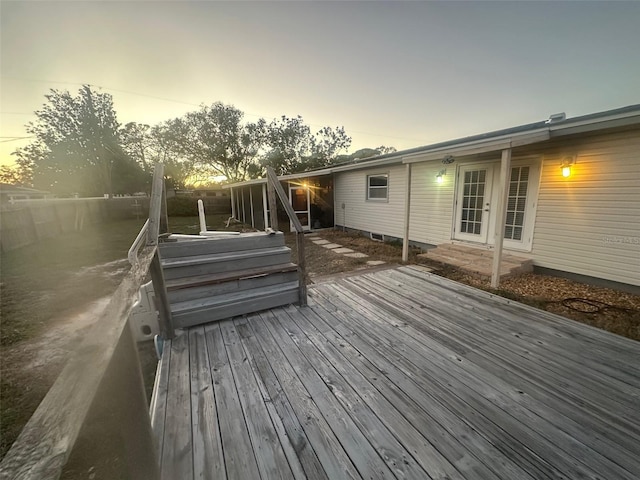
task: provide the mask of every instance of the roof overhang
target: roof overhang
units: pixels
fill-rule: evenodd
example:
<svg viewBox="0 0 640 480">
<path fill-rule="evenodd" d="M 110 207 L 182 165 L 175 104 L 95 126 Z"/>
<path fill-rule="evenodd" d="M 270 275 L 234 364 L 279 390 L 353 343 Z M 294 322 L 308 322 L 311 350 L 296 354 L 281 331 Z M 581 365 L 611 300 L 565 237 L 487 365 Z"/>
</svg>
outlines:
<svg viewBox="0 0 640 480">
<path fill-rule="evenodd" d="M 279 176 L 278 177 L 279 180 L 283 181 L 300 179 L 301 178 L 308 178 L 327 175 L 334 173 L 332 168 L 326 168 L 320 170 L 304 172 Z M 225 189 L 248 186 L 266 184 L 268 180 L 265 178 L 255 179 L 231 184 L 223 185 L 222 188 Z"/>
<path fill-rule="evenodd" d="M 476 141 L 458 144 L 415 153 L 407 156 L 403 156 L 402 163 L 416 163 L 441 159 L 446 155 L 450 155 L 456 157 L 474 155 L 509 149 L 550 140 L 550 134 L 548 128 L 544 128 L 537 131 L 494 138 L 487 140 Z"/>
</svg>

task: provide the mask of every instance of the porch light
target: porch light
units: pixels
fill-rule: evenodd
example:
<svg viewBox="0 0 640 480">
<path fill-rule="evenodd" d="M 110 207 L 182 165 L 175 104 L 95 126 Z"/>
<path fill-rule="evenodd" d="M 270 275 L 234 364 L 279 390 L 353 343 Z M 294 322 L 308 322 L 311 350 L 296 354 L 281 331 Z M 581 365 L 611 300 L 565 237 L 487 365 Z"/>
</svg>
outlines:
<svg viewBox="0 0 640 480">
<path fill-rule="evenodd" d="M 573 157 L 567 156 L 569 157 L 564 157 L 561 165 L 562 175 L 565 179 L 566 178 L 570 177 L 571 173 L 571 168 L 574 164 L 575 162 Z"/>
<path fill-rule="evenodd" d="M 442 169 L 441 172 L 440 170 L 436 176 L 436 181 L 438 184 L 442 184 L 444 180 L 444 175 L 446 175 L 446 169 Z"/>
</svg>

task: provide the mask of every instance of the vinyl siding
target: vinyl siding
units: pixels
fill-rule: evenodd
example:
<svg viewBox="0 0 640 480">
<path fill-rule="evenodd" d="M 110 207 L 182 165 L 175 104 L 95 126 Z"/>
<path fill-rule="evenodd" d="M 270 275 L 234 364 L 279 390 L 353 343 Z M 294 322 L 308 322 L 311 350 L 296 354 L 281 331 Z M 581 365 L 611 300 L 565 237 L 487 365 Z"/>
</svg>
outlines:
<svg viewBox="0 0 640 480">
<path fill-rule="evenodd" d="M 334 178 L 335 200 L 334 211 L 335 224 L 349 228 L 402 238 L 404 222 L 405 171 L 404 165 L 398 165 L 336 173 Z M 388 201 L 367 200 L 367 175 L 388 174 Z"/>
<path fill-rule="evenodd" d="M 350 228 L 402 238 L 404 225 L 404 202 L 406 179 L 406 166 L 398 165 L 385 168 L 377 168 L 339 173 L 335 174 L 335 224 Z M 410 240 L 422 243 L 437 244 L 450 240 L 453 210 L 454 168 L 449 169 L 442 185 L 436 183 L 436 175 L 443 167 L 439 161 L 412 165 L 412 191 L 410 225 Z M 367 175 L 389 174 L 389 198 L 387 202 L 366 201 Z M 341 209 L 344 202 L 346 209 Z"/>
<path fill-rule="evenodd" d="M 412 164 L 412 193 L 410 215 L 410 227 L 409 238 L 413 241 L 435 245 L 446 242 L 450 242 L 451 238 L 454 198 L 455 165 L 449 166 L 441 184 L 436 183 L 436 176 L 443 166 L 440 161 Z"/>
<path fill-rule="evenodd" d="M 546 145 L 532 146 L 522 152 L 527 155 L 542 156 L 542 167 L 531 253 L 534 265 L 634 285 L 640 285 L 640 134 L 635 131 L 570 139 L 556 140 Z M 335 173 L 335 223 L 340 226 L 402 238 L 404 213 L 405 165 L 391 166 Z M 436 245 L 450 241 L 454 210 L 455 167 L 449 165 L 443 184 L 438 185 L 434 179 L 443 166 L 439 161 L 412 164 L 412 190 L 409 239 L 413 241 Z M 367 174 L 389 174 L 389 198 L 387 202 L 366 201 Z M 561 158 L 572 154 L 577 160 L 568 179 L 563 178 L 560 170 Z"/>
<path fill-rule="evenodd" d="M 640 286 L 640 135 L 635 131 L 574 140 L 545 150 L 534 234 L 532 253 L 535 265 Z M 566 179 L 561 176 L 560 166 L 563 155 L 575 155 L 577 160 L 572 169 L 572 175 Z"/>
</svg>

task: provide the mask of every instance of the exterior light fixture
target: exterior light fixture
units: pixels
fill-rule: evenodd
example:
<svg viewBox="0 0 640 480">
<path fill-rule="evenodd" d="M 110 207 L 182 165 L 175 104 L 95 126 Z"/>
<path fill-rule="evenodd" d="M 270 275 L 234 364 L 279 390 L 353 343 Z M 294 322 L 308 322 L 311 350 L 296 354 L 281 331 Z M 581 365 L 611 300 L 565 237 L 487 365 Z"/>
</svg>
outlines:
<svg viewBox="0 0 640 480">
<path fill-rule="evenodd" d="M 571 173 L 571 168 L 575 163 L 575 161 L 573 157 L 569 156 L 563 158 L 561 166 L 562 175 L 565 179 L 566 178 L 570 177 Z"/>
<path fill-rule="evenodd" d="M 444 180 L 444 175 L 446 175 L 446 169 L 441 169 L 436 176 L 436 181 L 438 184 L 442 184 Z"/>
</svg>

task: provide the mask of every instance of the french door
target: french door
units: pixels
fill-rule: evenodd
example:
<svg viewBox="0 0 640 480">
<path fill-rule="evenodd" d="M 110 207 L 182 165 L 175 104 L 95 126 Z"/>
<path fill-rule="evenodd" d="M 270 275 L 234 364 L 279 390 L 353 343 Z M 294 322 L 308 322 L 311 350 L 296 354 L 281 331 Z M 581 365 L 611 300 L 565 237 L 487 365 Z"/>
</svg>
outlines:
<svg viewBox="0 0 640 480">
<path fill-rule="evenodd" d="M 456 239 L 482 243 L 487 243 L 490 229 L 492 194 L 494 167 L 490 165 L 464 165 L 460 167 L 458 177 L 458 191 L 456 205 L 456 219 L 454 231 Z"/>
<path fill-rule="evenodd" d="M 489 163 L 487 164 L 461 165 L 458 172 L 454 230 L 454 239 L 489 245 L 494 245 L 496 222 L 495 208 L 498 204 L 500 163 Z M 512 165 L 506 188 L 508 192 L 504 230 L 504 245 L 509 248 L 524 250 L 530 249 L 531 245 L 533 225 L 532 221 L 535 217 L 535 207 L 539 178 L 539 165 L 531 161 L 516 161 Z"/>
</svg>

